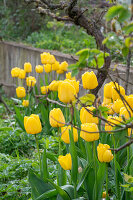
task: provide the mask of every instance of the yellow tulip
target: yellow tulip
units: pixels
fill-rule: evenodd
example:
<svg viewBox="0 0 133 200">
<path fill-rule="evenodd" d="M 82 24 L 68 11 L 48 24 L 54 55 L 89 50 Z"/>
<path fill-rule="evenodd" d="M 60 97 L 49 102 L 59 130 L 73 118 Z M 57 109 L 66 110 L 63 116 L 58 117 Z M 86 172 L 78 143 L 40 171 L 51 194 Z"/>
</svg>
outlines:
<svg viewBox="0 0 133 200">
<path fill-rule="evenodd" d="M 35 77 L 30 76 L 26 78 L 26 80 L 27 86 L 31 87 L 32 85 L 32 87 L 36 84 L 36 80 Z"/>
<path fill-rule="evenodd" d="M 98 158 L 100 162 L 110 162 L 113 158 L 113 154 L 112 154 L 110 149 L 109 151 L 110 147 L 110 146 L 106 144 L 100 144 L 97 146 Z"/>
<path fill-rule="evenodd" d="M 41 93 L 43 94 L 47 94 L 49 89 L 49 87 L 47 86 L 42 86 L 41 89 Z"/>
<path fill-rule="evenodd" d="M 52 91 L 58 91 L 58 86 L 60 82 L 61 81 L 57 81 L 53 80 L 50 84 L 49 86 L 49 90 Z"/>
<path fill-rule="evenodd" d="M 32 72 L 32 67 L 31 63 L 27 62 L 24 64 L 24 69 L 26 73 L 28 73 Z"/>
<path fill-rule="evenodd" d="M 69 125 L 70 126 L 65 127 L 67 126 L 61 127 L 61 138 L 65 143 L 70 144 L 69 131 L 71 131 L 71 126 Z M 73 128 L 73 134 L 74 142 L 77 142 L 78 140 L 78 133 L 76 128 Z"/>
<path fill-rule="evenodd" d="M 58 61 L 55 61 L 54 65 L 53 63 L 52 66 L 52 70 L 55 71 L 59 69 L 59 65 L 60 65 Z"/>
<path fill-rule="evenodd" d="M 94 141 L 99 139 L 99 133 L 91 133 L 92 132 L 98 132 L 99 130 L 98 131 L 98 126 L 94 123 L 83 123 L 85 124 L 81 124 L 81 128 L 80 137 L 84 139 L 85 141 L 90 142 Z M 90 133 L 88 133 L 89 131 Z"/>
<path fill-rule="evenodd" d="M 50 63 L 51 65 L 55 63 L 56 61 L 55 57 L 53 56 L 55 55 L 50 55 L 49 61 L 49 65 Z"/>
<path fill-rule="evenodd" d="M 11 71 L 11 76 L 14 78 L 19 76 L 20 68 L 15 67 L 15 69 L 14 67 Z"/>
<path fill-rule="evenodd" d="M 17 87 L 16 90 L 16 94 L 18 98 L 22 98 L 26 96 L 26 92 L 24 87 Z"/>
<path fill-rule="evenodd" d="M 70 152 L 69 154 L 67 154 L 64 156 L 60 155 L 58 158 L 58 161 L 63 169 L 66 170 L 71 170 L 72 168 L 72 160 Z"/>
<path fill-rule="evenodd" d="M 45 66 L 44 64 L 44 69 L 46 73 L 50 73 L 52 70 L 52 65 L 50 64 L 46 64 Z"/>
<path fill-rule="evenodd" d="M 68 82 L 63 81 L 59 83 L 58 90 L 58 97 L 61 102 L 66 103 L 70 103 L 75 100 L 76 92 L 76 91 L 73 85 Z"/>
<path fill-rule="evenodd" d="M 64 82 L 67 82 L 74 86 L 74 87 L 76 91 L 77 94 L 79 91 L 79 81 L 67 79 L 65 79 Z"/>
<path fill-rule="evenodd" d="M 110 103 L 104 106 L 107 107 L 109 110 L 106 112 L 110 115 L 113 115 L 114 113 L 113 107 L 113 103 Z"/>
<path fill-rule="evenodd" d="M 102 106 L 105 106 L 111 103 L 111 99 L 109 98 L 104 97 L 103 100 Z"/>
<path fill-rule="evenodd" d="M 50 125 L 53 127 L 61 127 L 65 125 L 65 119 L 63 114 L 60 108 L 54 108 L 54 109 L 50 111 L 49 117 Z"/>
<path fill-rule="evenodd" d="M 116 83 L 114 87 L 112 89 L 112 97 L 113 101 L 118 100 L 116 99 L 121 99 L 121 96 L 118 94 L 120 93 L 124 98 L 125 94 L 125 89 L 121 86 L 117 84 L 119 83 Z M 117 90 L 120 92 L 118 93 L 116 90 L 116 89 L 117 87 Z"/>
<path fill-rule="evenodd" d="M 56 73 L 59 74 L 63 74 L 65 72 L 59 68 L 60 69 L 56 70 Z"/>
<path fill-rule="evenodd" d="M 130 107 L 133 109 L 133 94 L 130 95 L 125 98 Z"/>
<path fill-rule="evenodd" d="M 124 105 L 121 99 L 117 99 L 115 102 L 114 100 L 113 109 L 116 113 L 119 113 L 121 108 L 124 106 Z"/>
<path fill-rule="evenodd" d="M 35 69 L 36 71 L 36 73 L 42 73 L 43 71 L 43 66 L 39 65 L 37 65 Z"/>
<path fill-rule="evenodd" d="M 25 71 L 26 70 L 20 69 L 18 78 L 23 79 L 24 79 L 26 74 Z"/>
<path fill-rule="evenodd" d="M 91 111 L 95 110 L 95 107 L 92 106 L 92 107 L 87 106 L 89 107 L 84 108 L 86 107 L 82 107 L 80 111 L 80 119 L 82 124 L 87 123 L 94 123 L 98 124 L 99 120 L 98 121 L 98 117 L 93 117 L 93 112 L 92 114 L 88 112 Z"/>
<path fill-rule="evenodd" d="M 76 80 L 76 78 L 71 76 L 71 72 L 67 72 L 69 73 L 66 73 L 66 79 L 75 80 Z"/>
<path fill-rule="evenodd" d="M 69 64 L 65 61 L 61 63 L 60 66 L 60 70 L 65 71 L 67 71 L 68 65 Z"/>
<path fill-rule="evenodd" d="M 113 116 L 109 116 L 108 115 L 107 120 L 109 123 L 110 124 L 106 123 L 105 124 L 105 131 L 113 131 L 108 133 L 112 134 L 111 133 L 113 132 L 114 127 L 122 122 L 122 121 L 121 117 L 116 116 L 112 117 Z"/>
<path fill-rule="evenodd" d="M 106 192 L 105 190 L 102 194 L 102 198 L 106 198 Z"/>
<path fill-rule="evenodd" d="M 82 81 L 84 90 L 85 89 L 95 89 L 98 85 L 97 77 L 96 76 L 93 71 L 89 72 L 85 72 L 82 76 Z"/>
<path fill-rule="evenodd" d="M 133 116 L 133 113 L 128 106 L 127 108 L 125 107 L 123 107 L 120 109 L 120 113 L 118 114 L 122 117 L 123 115 L 125 119 L 128 119 Z M 128 110 L 127 111 L 127 109 L 128 109 Z M 129 113 L 130 113 L 130 114 L 129 115 Z"/>
<path fill-rule="evenodd" d="M 28 107 L 29 105 L 29 100 L 23 100 L 22 104 L 24 107 Z"/>
<path fill-rule="evenodd" d="M 36 134 L 41 132 L 42 131 L 42 127 L 39 116 L 35 114 L 31 114 L 29 117 L 27 116 L 24 117 L 24 125 L 25 129 L 28 134 Z"/>
<path fill-rule="evenodd" d="M 115 83 L 111 82 L 104 85 L 104 97 L 107 98 L 111 99 L 112 97 L 112 90 L 114 86 L 114 84 Z M 111 102 L 110 101 L 110 103 L 111 103 Z"/>
<path fill-rule="evenodd" d="M 41 63 L 44 64 L 45 64 L 49 63 L 50 57 L 51 56 L 50 53 L 44 52 L 41 54 L 40 55 L 41 59 Z"/>
</svg>

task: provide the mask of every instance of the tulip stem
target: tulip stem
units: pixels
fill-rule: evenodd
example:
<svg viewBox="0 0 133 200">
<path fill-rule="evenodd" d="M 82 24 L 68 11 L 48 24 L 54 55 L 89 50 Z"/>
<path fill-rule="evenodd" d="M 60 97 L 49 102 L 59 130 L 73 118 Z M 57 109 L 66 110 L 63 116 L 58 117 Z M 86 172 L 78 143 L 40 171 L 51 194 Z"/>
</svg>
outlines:
<svg viewBox="0 0 133 200">
<path fill-rule="evenodd" d="M 109 200 L 108 195 L 108 163 L 106 163 L 106 200 Z"/>
<path fill-rule="evenodd" d="M 94 199 L 95 200 L 97 199 L 97 175 L 96 162 L 96 152 L 95 141 L 93 141 L 93 151 L 94 159 L 94 163 L 95 177 L 95 186 Z"/>
<path fill-rule="evenodd" d="M 59 155 L 61 155 L 61 143 L 60 132 L 60 128 L 58 126 L 58 131 L 59 143 Z"/>
<path fill-rule="evenodd" d="M 117 200 L 120 200 L 120 191 L 118 179 L 117 168 L 117 163 L 116 156 L 118 155 L 114 154 L 114 161 L 115 175 L 116 189 L 116 196 Z M 114 146 L 114 150 L 116 148 L 115 141 L 115 139 L 114 134 L 112 134 Z"/>
<path fill-rule="evenodd" d="M 35 135 L 35 139 L 37 148 L 39 160 L 40 166 L 40 173 L 41 171 L 41 162 L 39 149 L 39 145 L 36 133 Z"/>
</svg>

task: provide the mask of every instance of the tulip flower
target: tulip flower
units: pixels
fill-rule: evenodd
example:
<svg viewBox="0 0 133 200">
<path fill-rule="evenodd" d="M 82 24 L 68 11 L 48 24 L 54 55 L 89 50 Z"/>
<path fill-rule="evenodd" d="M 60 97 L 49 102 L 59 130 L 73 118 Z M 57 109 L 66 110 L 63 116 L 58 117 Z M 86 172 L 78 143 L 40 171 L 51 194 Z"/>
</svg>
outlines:
<svg viewBox="0 0 133 200">
<path fill-rule="evenodd" d="M 58 89 L 58 97 L 61 102 L 66 103 L 70 103 L 75 100 L 76 92 L 76 91 L 73 85 L 68 82 L 63 81 L 59 84 Z"/>
<path fill-rule="evenodd" d="M 24 107 L 28 107 L 29 105 L 29 100 L 23 100 L 22 104 Z"/>
<path fill-rule="evenodd" d="M 124 106 L 124 105 L 121 99 L 117 99 L 115 102 L 114 100 L 113 109 L 116 113 L 119 113 L 121 108 Z"/>
<path fill-rule="evenodd" d="M 114 87 L 112 88 L 112 98 L 114 102 L 115 100 L 117 100 L 117 99 L 121 99 L 121 96 L 120 95 L 121 94 L 124 97 L 125 96 L 125 89 L 122 86 L 118 85 L 118 83 L 115 84 Z M 118 92 L 117 91 L 118 90 Z M 119 94 L 119 93 L 121 93 Z M 116 89 L 117 89 L 117 90 Z"/>
<path fill-rule="evenodd" d="M 97 77 L 96 76 L 93 71 L 89 72 L 85 72 L 82 76 L 82 81 L 84 90 L 85 89 L 95 89 L 98 85 Z"/>
<path fill-rule="evenodd" d="M 27 86 L 31 87 L 32 85 L 32 87 L 36 84 L 36 80 L 35 77 L 30 76 L 26 78 L 26 80 Z"/>
<path fill-rule="evenodd" d="M 112 90 L 114 86 L 114 84 L 115 83 L 111 82 L 104 85 L 104 97 L 107 98 L 111 99 L 112 97 Z M 110 101 L 110 103 L 111 103 L 111 102 Z"/>
<path fill-rule="evenodd" d="M 49 90 L 52 91 L 58 91 L 58 86 L 60 82 L 61 81 L 57 81 L 53 80 L 50 84 L 49 86 Z"/>
<path fill-rule="evenodd" d="M 43 66 L 39 65 L 37 65 L 35 69 L 36 71 L 36 73 L 42 73 L 43 71 Z"/>
<path fill-rule="evenodd" d="M 44 64 L 45 64 L 49 63 L 50 57 L 50 53 L 44 52 L 41 54 L 40 55 L 41 59 L 41 63 Z"/>
<path fill-rule="evenodd" d="M 27 116 L 24 117 L 24 125 L 25 129 L 28 134 L 36 134 L 41 132 L 42 130 L 42 126 L 38 115 L 34 114 L 31 114 L 29 117 Z"/>
<path fill-rule="evenodd" d="M 52 70 L 55 71 L 59 69 L 59 65 L 60 65 L 58 61 L 55 61 L 54 65 L 53 63 L 52 66 Z"/>
<path fill-rule="evenodd" d="M 120 110 L 119 116 L 120 114 L 121 118 L 122 116 L 126 119 L 128 119 L 133 116 L 133 113 L 128 106 L 126 109 L 126 107 L 122 107 Z M 130 113 L 130 114 L 129 115 L 129 113 Z"/>
<path fill-rule="evenodd" d="M 81 124 L 81 128 L 80 137 L 84 139 L 85 141 L 90 142 L 94 141 L 99 139 L 99 133 L 87 133 L 90 132 L 98 132 L 99 130 L 98 131 L 98 126 L 94 123 L 83 123 L 85 124 Z"/>
<path fill-rule="evenodd" d="M 24 79 L 26 74 L 25 71 L 26 70 L 20 69 L 19 73 L 18 78 L 23 79 Z"/>
<path fill-rule="evenodd" d="M 54 108 L 54 109 L 50 111 L 49 117 L 50 125 L 53 127 L 61 127 L 65 125 L 65 119 L 63 114 L 60 108 Z"/>
<path fill-rule="evenodd" d="M 32 72 L 32 67 L 31 63 L 27 62 L 24 64 L 24 69 L 26 73 L 28 73 Z"/>
<path fill-rule="evenodd" d="M 43 94 L 47 94 L 48 92 L 49 87 L 47 86 L 42 86 L 41 89 L 41 93 Z"/>
<path fill-rule="evenodd" d="M 112 154 L 110 149 L 109 151 L 110 147 L 110 146 L 106 144 L 100 144 L 97 146 L 98 158 L 100 162 L 110 162 L 113 158 L 113 154 Z"/>
<path fill-rule="evenodd" d="M 125 97 L 127 98 L 125 98 L 130 107 L 133 109 L 133 94 L 132 94 L 128 96 Z"/>
<path fill-rule="evenodd" d="M 99 120 L 98 121 L 98 117 L 93 117 L 93 112 L 92 114 L 88 112 L 91 111 L 95 110 L 95 107 L 92 106 L 92 107 L 87 106 L 89 107 L 84 108 L 86 107 L 81 108 L 80 113 L 80 119 L 82 124 L 87 123 L 94 123 L 98 124 Z"/>
<path fill-rule="evenodd" d="M 113 131 L 113 128 L 117 125 L 121 123 L 122 121 L 121 117 L 116 116 L 112 117 L 113 116 L 108 116 L 107 121 L 111 124 L 105 123 L 105 131 L 109 131 Z M 112 132 L 108 132 L 110 133 Z"/>
<path fill-rule="evenodd" d="M 26 92 L 24 87 L 17 87 L 16 90 L 16 94 L 18 98 L 22 98 L 26 96 Z"/>
<path fill-rule="evenodd" d="M 67 154 L 64 156 L 60 155 L 58 158 L 58 160 L 61 166 L 64 170 L 71 170 L 72 168 L 72 160 L 70 152 L 69 154 Z"/>
<path fill-rule="evenodd" d="M 52 65 L 50 64 L 45 64 L 44 67 L 44 69 L 46 73 L 50 73 L 52 70 Z"/>
<path fill-rule="evenodd" d="M 61 138 L 65 143 L 70 144 L 69 131 L 71 131 L 71 126 L 69 125 L 70 126 L 65 127 L 67 126 L 61 127 Z M 76 128 L 73 128 L 73 134 L 74 142 L 77 142 L 78 140 L 78 133 Z"/>
<path fill-rule="evenodd" d="M 14 67 L 11 71 L 11 76 L 14 78 L 19 76 L 20 68 L 15 67 L 15 69 Z"/>
<path fill-rule="evenodd" d="M 67 71 L 68 65 L 69 64 L 65 61 L 61 63 L 60 66 L 60 70 L 65 71 Z"/>
</svg>

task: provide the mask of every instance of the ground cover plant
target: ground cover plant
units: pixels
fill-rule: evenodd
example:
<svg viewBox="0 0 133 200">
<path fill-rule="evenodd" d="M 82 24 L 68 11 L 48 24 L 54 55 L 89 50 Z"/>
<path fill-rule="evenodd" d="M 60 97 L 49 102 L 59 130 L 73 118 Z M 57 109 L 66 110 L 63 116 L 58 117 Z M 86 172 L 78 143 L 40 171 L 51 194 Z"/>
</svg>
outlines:
<svg viewBox="0 0 133 200">
<path fill-rule="evenodd" d="M 95 90 L 99 85 L 98 79 L 93 71 L 90 72 L 90 68 L 98 70 L 102 70 L 106 59 L 110 56 L 109 53 L 98 49 L 84 49 L 77 53 L 79 60 L 76 64 L 69 66 L 66 61 L 59 63 L 52 54 L 44 52 L 40 55 L 42 65 L 35 66 L 35 70 L 39 80 L 32 76 L 32 70 L 33 66 L 28 62 L 24 64 L 24 69 L 14 68 L 11 70 L 11 74 L 16 83 L 16 94 L 17 98 L 13 98 L 15 114 L 13 117 L 17 126 L 14 133 L 13 124 L 0 130 L 5 130 L 5 134 L 9 137 L 10 133 L 14 135 L 11 139 L 13 145 L 10 152 L 10 158 L 2 153 L 7 153 L 10 146 L 5 142 L 6 138 L 1 137 L 1 142 L 6 147 L 2 149 L 1 159 L 6 170 L 2 175 L 2 179 L 9 188 L 7 194 L 2 187 L 2 198 L 13 198 L 14 193 L 17 197 L 21 187 L 21 194 L 30 199 L 30 191 L 29 184 L 25 182 L 28 171 L 29 182 L 31 189 L 31 198 L 36 200 L 51 199 L 101 199 L 102 197 L 108 199 L 133 199 L 133 167 L 132 146 L 133 140 L 132 136 L 133 124 L 133 94 L 127 95 L 125 90 L 114 77 L 112 78 L 108 72 L 111 81 L 105 85 L 103 92 L 103 101 L 95 94 Z M 127 11 L 126 20 L 130 17 L 129 11 L 122 7 L 117 6 L 109 9 L 106 17 L 110 20 L 115 17 L 120 17 L 116 11 L 123 12 Z M 128 54 L 132 49 L 132 38 L 131 31 L 132 23 L 128 23 L 123 30 L 128 30 L 128 34 L 124 33 L 129 42 L 127 47 Z M 5 173 L 8 172 L 10 179 L 14 179 L 13 186 L 10 193 L 11 182 L 7 184 Z M 77 80 L 76 76 L 81 68 L 88 68 Z M 19 184 L 14 177 L 21 179 L 19 188 L 15 185 Z M 84 90 L 85 95 L 79 96 L 79 90 Z M 18 143 L 20 133 L 22 141 Z M 7 165 L 11 161 L 15 163 L 12 165 Z M 123 46 L 127 44 L 124 39 Z M 103 41 L 105 44 L 109 39 Z M 28 157 L 24 160 L 22 156 Z M 72 73 L 67 71 L 72 69 Z M 15 152 L 17 156 L 14 160 Z M 1 171 L 4 171 L 2 166 Z"/>
</svg>

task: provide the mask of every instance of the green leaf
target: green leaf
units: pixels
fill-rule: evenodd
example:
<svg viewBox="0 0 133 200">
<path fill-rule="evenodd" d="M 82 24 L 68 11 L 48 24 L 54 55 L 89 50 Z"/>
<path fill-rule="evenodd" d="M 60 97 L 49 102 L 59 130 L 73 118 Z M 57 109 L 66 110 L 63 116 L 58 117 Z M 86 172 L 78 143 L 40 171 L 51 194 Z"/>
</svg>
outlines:
<svg viewBox="0 0 133 200">
<path fill-rule="evenodd" d="M 133 22 L 132 22 L 126 26 L 123 27 L 123 29 L 127 35 L 133 32 Z"/>
<path fill-rule="evenodd" d="M 133 177 L 130 175 L 128 175 L 124 173 L 123 172 L 124 176 L 124 180 L 129 183 L 133 183 Z"/>
<path fill-rule="evenodd" d="M 123 47 L 122 50 L 123 57 L 124 55 L 126 57 L 127 56 L 129 52 L 129 48 L 127 47 Z"/>
<path fill-rule="evenodd" d="M 90 163 L 90 164 L 85 167 L 82 173 L 82 175 L 77 186 L 77 191 L 78 191 L 84 182 L 88 174 L 90 169 L 91 169 L 93 162 Z"/>
<path fill-rule="evenodd" d="M 47 179 L 49 183 L 50 182 L 55 189 L 56 189 L 59 194 L 63 199 L 64 200 L 71 200 L 70 196 L 66 193 L 68 192 L 65 192 L 62 188 L 58 186 L 49 179 Z"/>
<path fill-rule="evenodd" d="M 80 55 L 86 53 L 86 55 L 89 51 L 89 49 L 87 48 L 85 49 L 83 49 L 77 52 L 76 55 Z"/>
<path fill-rule="evenodd" d="M 11 127 L 2 127 L 1 126 L 0 131 L 12 131 L 14 129 Z"/>
<path fill-rule="evenodd" d="M 109 9 L 105 16 L 106 20 L 109 21 L 115 17 L 116 16 L 117 16 L 120 11 L 123 10 L 123 6 L 121 5 L 116 5 L 118 6 L 113 6 L 110 8 Z"/>
<path fill-rule="evenodd" d="M 72 131 L 69 131 L 70 145 L 70 152 L 72 159 L 72 164 L 71 177 L 74 184 L 78 183 L 77 182 L 78 167 L 78 163 L 77 152 L 75 146 L 74 138 L 73 137 L 73 128 L 71 128 Z"/>
<path fill-rule="evenodd" d="M 97 194 L 98 198 L 99 200 L 101 197 L 103 185 L 105 178 L 105 173 L 106 175 L 105 171 L 106 163 L 99 163 L 99 168 L 97 174 L 97 186 L 98 196 Z"/>
<path fill-rule="evenodd" d="M 46 183 L 46 180 L 49 176 L 47 166 L 47 161 L 46 148 L 46 144 L 44 144 L 44 148 L 43 155 L 41 157 L 41 177 L 43 177 L 43 179 Z"/>
<path fill-rule="evenodd" d="M 83 104 L 87 105 L 85 106 L 92 105 L 95 100 L 95 95 L 91 94 L 87 94 L 79 98 L 82 104 Z"/>
<path fill-rule="evenodd" d="M 37 198 L 35 199 L 38 200 L 43 200 L 47 199 L 52 200 L 51 198 L 57 196 L 58 193 L 56 189 L 52 189 L 54 190 L 50 190 L 44 193 Z M 55 198 L 52 199 L 55 200 Z"/>
<path fill-rule="evenodd" d="M 44 193 L 52 189 L 54 188 L 50 185 L 51 184 L 45 182 L 34 174 L 32 170 L 30 170 L 29 173 L 29 182 L 31 186 L 32 192 L 32 199 L 35 200 L 37 200 L 35 199 Z"/>
<path fill-rule="evenodd" d="M 21 128 L 25 131 L 24 124 L 24 118 L 21 114 L 19 108 L 16 108 L 18 107 L 14 105 L 15 113 L 16 111 L 16 116 L 15 116 L 17 121 Z"/>
<path fill-rule="evenodd" d="M 66 172 L 67 171 L 63 169 L 60 165 L 59 163 L 58 168 L 58 176 L 57 181 L 59 186 L 61 186 L 66 185 L 67 179 Z"/>
</svg>

